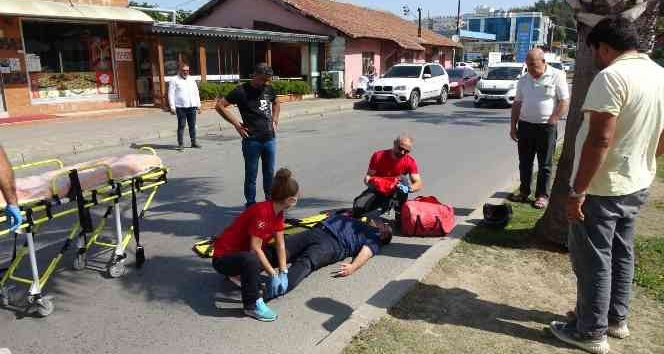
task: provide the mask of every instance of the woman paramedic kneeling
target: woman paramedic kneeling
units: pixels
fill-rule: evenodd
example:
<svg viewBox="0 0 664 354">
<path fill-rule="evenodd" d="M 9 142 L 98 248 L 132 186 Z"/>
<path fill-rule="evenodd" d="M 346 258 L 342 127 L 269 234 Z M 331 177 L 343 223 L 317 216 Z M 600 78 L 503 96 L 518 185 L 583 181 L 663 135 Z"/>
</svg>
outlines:
<svg viewBox="0 0 664 354">
<path fill-rule="evenodd" d="M 272 189 L 271 200 L 257 203 L 249 207 L 226 228 L 216 239 L 214 243 L 213 266 L 219 273 L 231 277 L 240 275 L 242 298 L 245 314 L 261 321 L 274 321 L 278 317 L 264 302 L 259 293 L 259 276 L 262 270 L 266 271 L 270 278 L 267 287 L 265 297 L 271 298 L 283 295 L 288 287 L 287 266 L 284 239 L 284 211 L 296 205 L 299 188 L 298 184 L 291 176 L 291 172 L 287 169 L 282 168 L 276 173 Z M 262 249 L 274 238 L 279 267 L 279 271 L 273 268 Z"/>
</svg>

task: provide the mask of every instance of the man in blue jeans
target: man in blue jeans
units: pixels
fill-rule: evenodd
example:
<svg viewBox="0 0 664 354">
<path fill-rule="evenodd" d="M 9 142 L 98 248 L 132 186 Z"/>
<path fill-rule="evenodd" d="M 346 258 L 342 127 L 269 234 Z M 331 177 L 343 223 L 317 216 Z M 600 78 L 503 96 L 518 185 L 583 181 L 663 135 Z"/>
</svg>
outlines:
<svg viewBox="0 0 664 354">
<path fill-rule="evenodd" d="M 629 336 L 628 321 L 630 296 L 634 274 L 634 245 L 635 223 L 641 207 L 646 202 L 649 187 L 657 174 L 656 158 L 664 152 L 664 70 L 646 55 L 638 52 L 639 37 L 633 24 L 623 18 L 606 18 L 598 23 L 588 34 L 586 42 L 591 48 L 597 66 L 601 70 L 592 81 L 581 110 L 584 116 L 576 141 L 574 168 L 567 205 L 567 216 L 570 221 L 569 248 L 573 268 L 577 278 L 577 294 L 574 314 L 569 322 L 552 322 L 550 328 L 554 336 L 567 343 L 596 354 L 607 354 L 611 350 L 606 335 L 619 339 Z"/>
<path fill-rule="evenodd" d="M 275 133 L 278 127 L 280 107 L 275 92 L 269 82 L 273 74 L 273 69 L 264 63 L 260 63 L 255 68 L 252 80 L 237 87 L 226 96 L 219 99 L 216 106 L 217 112 L 227 121 L 233 125 L 242 139 L 242 150 L 245 162 L 245 172 L 244 193 L 246 201 L 245 207 L 248 207 L 256 202 L 256 182 L 259 158 L 262 164 L 263 187 L 266 200 L 270 199 L 271 190 L 276 160 L 276 142 Z M 237 105 L 243 121 L 238 120 L 227 108 L 232 104 Z"/>
</svg>

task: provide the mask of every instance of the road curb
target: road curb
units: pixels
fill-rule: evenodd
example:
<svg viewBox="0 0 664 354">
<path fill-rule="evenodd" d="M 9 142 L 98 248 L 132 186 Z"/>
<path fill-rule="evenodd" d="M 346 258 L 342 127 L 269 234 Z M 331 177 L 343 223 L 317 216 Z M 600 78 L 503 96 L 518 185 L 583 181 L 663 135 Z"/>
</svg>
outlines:
<svg viewBox="0 0 664 354">
<path fill-rule="evenodd" d="M 322 354 L 339 354 L 351 342 L 352 338 L 362 330 L 386 315 L 389 309 L 395 305 L 419 282 L 435 268 L 439 261 L 450 254 L 465 235 L 476 226 L 469 221 L 483 218 L 482 207 L 484 203 L 503 203 L 505 198 L 490 197 L 477 206 L 472 213 L 461 218 L 452 232 L 445 238 L 428 249 L 409 267 L 394 279 L 387 284 L 377 293 L 364 304 L 354 311 L 349 318 L 317 344 L 315 353 Z M 518 180 L 518 175 L 514 174 L 501 188 L 495 188 L 499 190 L 510 190 Z"/>
<path fill-rule="evenodd" d="M 64 157 L 100 149 L 117 147 L 121 146 L 146 145 L 160 139 L 175 137 L 176 133 L 175 129 L 167 130 L 162 129 L 153 131 L 140 136 L 124 137 L 115 139 L 80 142 L 71 142 L 63 145 L 57 148 L 44 148 L 36 149 L 23 153 L 9 153 L 9 159 L 12 164 L 21 164 L 45 158 Z M 354 110 L 355 100 L 347 103 L 343 103 L 321 107 L 317 107 L 302 109 L 291 112 L 283 112 L 280 118 L 282 122 L 298 121 L 317 118 L 322 118 L 327 114 L 331 114 L 340 112 Z M 231 126 L 220 120 L 215 122 L 196 126 L 199 134 L 206 134 L 214 132 L 232 130 Z"/>
</svg>

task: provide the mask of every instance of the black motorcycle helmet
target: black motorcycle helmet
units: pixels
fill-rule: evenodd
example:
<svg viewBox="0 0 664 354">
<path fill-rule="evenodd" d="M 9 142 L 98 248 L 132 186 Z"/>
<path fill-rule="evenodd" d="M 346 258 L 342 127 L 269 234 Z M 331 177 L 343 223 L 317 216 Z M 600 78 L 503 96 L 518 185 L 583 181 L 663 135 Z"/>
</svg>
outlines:
<svg viewBox="0 0 664 354">
<path fill-rule="evenodd" d="M 482 224 L 490 227 L 501 228 L 506 227 L 512 218 L 513 214 L 512 208 L 510 204 L 500 204 L 498 205 L 487 203 L 483 207 L 483 214 L 484 218 Z"/>
</svg>

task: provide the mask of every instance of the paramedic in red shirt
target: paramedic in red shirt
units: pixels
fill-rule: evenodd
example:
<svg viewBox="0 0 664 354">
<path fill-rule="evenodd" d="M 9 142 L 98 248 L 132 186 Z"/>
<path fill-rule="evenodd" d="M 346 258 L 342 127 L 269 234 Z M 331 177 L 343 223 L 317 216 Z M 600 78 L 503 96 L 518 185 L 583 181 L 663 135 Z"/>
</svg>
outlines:
<svg viewBox="0 0 664 354">
<path fill-rule="evenodd" d="M 398 226 L 400 219 L 401 206 L 407 199 L 408 193 L 416 192 L 421 189 L 422 183 L 416 160 L 410 155 L 413 143 L 413 138 L 403 134 L 395 138 L 392 149 L 381 150 L 374 152 L 370 160 L 369 167 L 363 182 L 369 187 L 359 196 L 354 200 L 353 211 L 353 217 L 359 217 L 365 215 L 370 212 L 382 208 L 385 212 L 391 198 L 396 196 L 397 204 L 395 214 L 395 220 Z M 378 192 L 371 183 L 371 177 L 391 177 L 398 178 L 399 182 L 391 195 L 385 195 Z"/>
<path fill-rule="evenodd" d="M 213 266 L 218 272 L 228 277 L 241 276 L 241 291 L 245 314 L 261 321 L 274 321 L 278 317 L 265 303 L 259 292 L 259 275 L 264 270 L 268 275 L 270 280 L 266 287 L 266 298 L 272 298 L 283 295 L 288 288 L 288 276 L 284 238 L 284 211 L 294 206 L 297 202 L 299 187 L 296 181 L 292 178 L 289 170 L 282 168 L 276 173 L 271 193 L 272 200 L 257 203 L 249 207 L 226 228 L 222 234 L 217 237 L 214 243 Z M 274 269 L 264 253 L 264 247 L 274 238 L 277 257 L 278 269 Z"/>
</svg>

